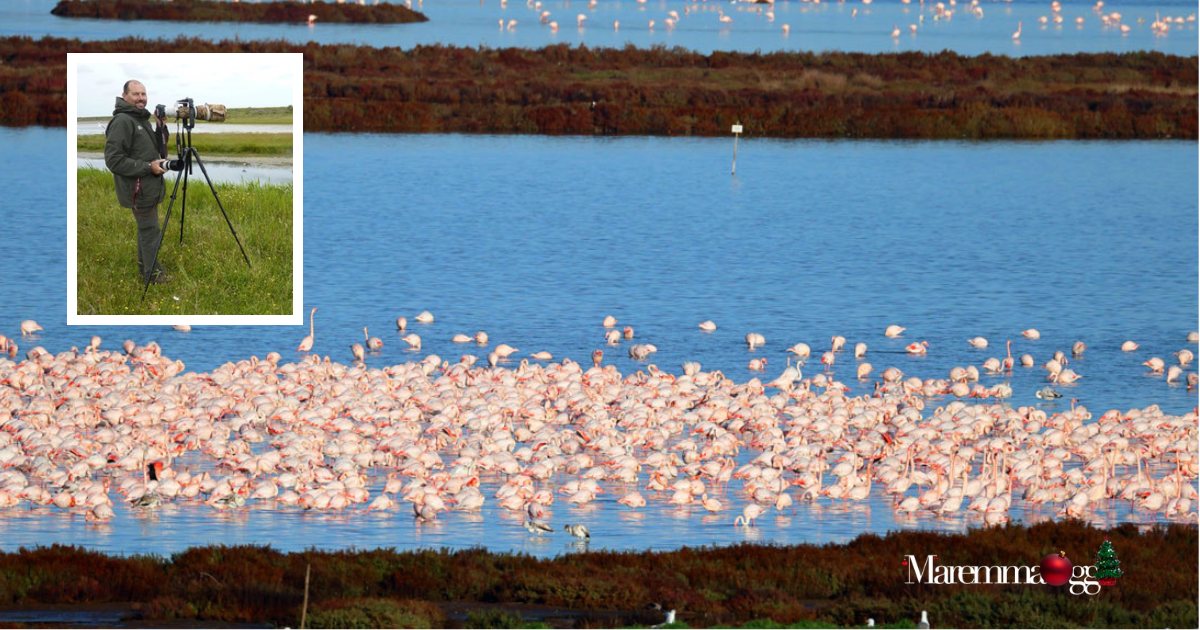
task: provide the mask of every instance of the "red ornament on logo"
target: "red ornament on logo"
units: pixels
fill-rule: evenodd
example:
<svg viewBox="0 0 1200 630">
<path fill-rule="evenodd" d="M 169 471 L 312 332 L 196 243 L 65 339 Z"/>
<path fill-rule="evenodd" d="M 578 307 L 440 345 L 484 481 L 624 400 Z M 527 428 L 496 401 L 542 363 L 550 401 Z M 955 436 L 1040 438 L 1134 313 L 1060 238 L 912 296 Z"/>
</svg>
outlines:
<svg viewBox="0 0 1200 630">
<path fill-rule="evenodd" d="M 1045 583 L 1052 586 L 1060 586 L 1067 583 L 1072 577 L 1073 564 L 1063 550 L 1056 554 L 1049 554 L 1044 557 L 1041 563 L 1040 573 Z"/>
</svg>

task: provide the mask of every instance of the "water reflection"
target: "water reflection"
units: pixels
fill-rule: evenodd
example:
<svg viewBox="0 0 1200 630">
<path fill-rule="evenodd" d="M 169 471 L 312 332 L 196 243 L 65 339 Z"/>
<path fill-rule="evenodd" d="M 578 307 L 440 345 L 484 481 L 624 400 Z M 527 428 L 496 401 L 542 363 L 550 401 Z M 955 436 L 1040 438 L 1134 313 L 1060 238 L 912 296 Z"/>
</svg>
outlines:
<svg viewBox="0 0 1200 630">
<path fill-rule="evenodd" d="M 290 163 L 271 162 L 260 160 L 214 159 L 204 158 L 204 165 L 210 178 L 215 182 L 255 182 L 278 185 L 292 183 L 293 173 Z M 108 171 L 102 157 L 79 156 L 77 161 L 78 167 Z M 189 181 L 204 183 L 203 175 L 197 166 L 189 177 Z M 174 173 L 165 176 L 173 183 Z"/>
</svg>

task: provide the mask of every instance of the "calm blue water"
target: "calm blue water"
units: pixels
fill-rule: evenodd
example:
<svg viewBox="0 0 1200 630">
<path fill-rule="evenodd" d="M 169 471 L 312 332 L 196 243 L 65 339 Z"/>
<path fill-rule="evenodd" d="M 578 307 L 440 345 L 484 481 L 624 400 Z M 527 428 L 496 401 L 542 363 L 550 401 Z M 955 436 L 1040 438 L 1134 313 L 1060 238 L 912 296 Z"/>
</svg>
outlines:
<svg viewBox="0 0 1200 630">
<path fill-rule="evenodd" d="M 1080 338 L 1091 346 L 1084 358 L 1071 364 L 1085 379 L 1066 391 L 1096 412 L 1158 404 L 1173 414 L 1194 408 L 1196 396 L 1145 374 L 1140 361 L 1180 350 L 1197 323 L 1197 150 L 1192 142 L 1022 143 L 743 141 L 736 178 L 729 175 L 731 143 L 724 139 L 484 137 L 307 134 L 305 161 L 305 305 L 318 306 L 315 350 L 346 362 L 364 324 L 387 345 L 367 363 L 377 366 L 423 357 L 402 350 L 392 320 L 430 309 L 438 321 L 412 327 L 425 338 L 425 351 L 453 359 L 476 347 L 449 343 L 453 333 L 487 330 L 495 343 L 582 360 L 603 344 L 601 318 L 610 313 L 661 349 L 650 361 L 673 372 L 690 359 L 744 381 L 751 356 L 769 357 L 768 379 L 784 368 L 787 346 L 802 340 L 819 352 L 835 333 L 866 343 L 877 374 L 891 364 L 919 377 L 943 377 L 950 367 L 1002 356 L 1005 338 L 1041 361 Z M 158 342 L 197 371 L 273 349 L 294 360 L 302 327 L 198 327 L 188 335 L 160 327 L 65 327 L 64 130 L 0 128 L 0 188 L 9 191 L 0 246 L 14 264 L 3 277 L 0 332 L 15 337 L 20 319 L 35 318 L 47 329 L 35 343 L 59 352 L 99 334 L 111 348 L 126 338 Z M 174 507 L 149 516 L 119 509 L 115 521 L 99 527 L 56 511 L 0 510 L 0 544 L 5 548 L 63 540 L 115 552 L 175 550 L 209 541 L 270 543 L 278 547 L 485 546 L 548 555 L 572 550 L 561 535 L 539 542 L 495 505 L 491 481 L 483 514 L 448 513 L 434 524 L 415 524 L 407 512 L 327 514 L 255 509 L 219 516 L 207 507 Z M 588 508 L 555 503 L 553 523 L 587 522 L 593 531 L 592 548 L 670 548 L 699 543 L 840 541 L 860 533 L 910 527 L 960 529 L 978 521 L 967 517 L 933 521 L 897 517 L 883 498 L 858 505 L 806 504 L 781 517 L 772 513 L 749 531 L 728 526 L 736 511 L 717 515 L 660 506 L 634 513 L 613 503 L 623 493 L 611 490 Z M 1045 372 L 1018 368 L 1011 379 L 1015 404 L 1032 404 Z M 859 392 L 852 355 L 842 352 L 833 371 Z M 927 338 L 931 355 L 920 360 L 901 353 L 905 342 Z M 751 330 L 765 334 L 768 346 L 751 355 L 741 340 Z M 606 355 L 626 373 L 639 368 L 620 346 Z M 910 328 L 902 339 L 885 339 L 881 331 L 892 322 Z M 993 341 L 986 351 L 970 349 L 965 340 L 980 334 Z M 1051 517 L 1051 507 L 1014 514 L 1028 521 Z M 1144 348 L 1128 355 L 1116 349 L 1127 338 Z M 1028 326 L 1043 331 L 1037 343 L 1018 336 Z M 721 327 L 709 336 L 695 327 L 707 318 Z M 741 497 L 722 497 L 740 510 Z"/>
<path fill-rule="evenodd" d="M 1005 2 L 984 1 L 982 19 L 966 13 L 968 2 L 960 2 L 952 19 L 934 21 L 934 2 L 903 4 L 895 0 L 880 0 L 868 6 L 855 2 L 810 4 L 782 0 L 776 3 L 774 22 L 768 20 L 764 5 L 678 0 L 650 0 L 643 5 L 633 0 L 601 0 L 591 9 L 584 0 L 543 0 L 540 7 L 561 25 L 557 34 L 541 23 L 533 1 L 512 0 L 503 8 L 497 0 L 428 0 L 415 7 L 431 19 L 427 23 L 403 25 L 342 25 L 326 24 L 286 26 L 255 24 L 185 24 L 165 22 L 128 22 L 64 19 L 49 15 L 55 0 L 20 0 L 0 3 L 0 35 L 54 35 L 88 40 L 111 39 L 134 34 L 147 38 L 202 37 L 212 39 L 273 39 L 406 47 L 437 44 L 498 47 L 540 47 L 555 43 L 582 44 L 595 47 L 651 46 L 682 47 L 706 53 L 716 50 L 776 52 L 780 50 L 886 52 L 951 50 L 965 54 L 1041 55 L 1059 53 L 1152 50 L 1181 55 L 1197 55 L 1196 22 L 1174 25 L 1166 36 L 1155 36 L 1149 28 L 1156 15 L 1185 18 L 1196 13 L 1196 3 L 1185 0 L 1116 0 L 1105 3 L 1104 12 L 1120 12 L 1131 32 L 1123 35 L 1118 28 L 1102 26 L 1091 2 L 1063 1 L 1063 25 L 1054 25 L 1048 0 Z M 664 21 L 672 9 L 682 16 L 674 30 L 667 30 Z M 1011 36 L 1019 21 L 1024 23 L 1021 41 L 1014 44 Z M 498 28 L 498 20 L 518 20 L 513 30 Z M 730 25 L 719 22 L 718 8 L 734 19 Z M 582 31 L 575 24 L 579 13 L 589 16 Z M 894 40 L 889 36 L 894 26 L 901 27 L 902 36 Z M 907 31 L 910 23 L 920 26 L 915 37 Z M 1050 20 L 1044 27 L 1037 23 L 1042 15 Z M 781 32 L 784 23 L 791 25 L 790 35 Z M 1076 26 L 1075 17 L 1085 17 L 1083 26 Z M 614 31 L 613 20 L 621 21 L 620 30 Z"/>
</svg>

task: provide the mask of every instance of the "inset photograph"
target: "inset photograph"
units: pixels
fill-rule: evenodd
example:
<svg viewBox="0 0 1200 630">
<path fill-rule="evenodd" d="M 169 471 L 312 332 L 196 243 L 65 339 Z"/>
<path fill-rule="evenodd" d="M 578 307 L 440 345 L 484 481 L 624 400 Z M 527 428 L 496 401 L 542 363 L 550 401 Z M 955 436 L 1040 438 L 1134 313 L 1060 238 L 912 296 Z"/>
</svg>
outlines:
<svg viewBox="0 0 1200 630">
<path fill-rule="evenodd" d="M 68 324 L 298 324 L 302 299 L 302 54 L 74 53 L 68 55 Z"/>
</svg>

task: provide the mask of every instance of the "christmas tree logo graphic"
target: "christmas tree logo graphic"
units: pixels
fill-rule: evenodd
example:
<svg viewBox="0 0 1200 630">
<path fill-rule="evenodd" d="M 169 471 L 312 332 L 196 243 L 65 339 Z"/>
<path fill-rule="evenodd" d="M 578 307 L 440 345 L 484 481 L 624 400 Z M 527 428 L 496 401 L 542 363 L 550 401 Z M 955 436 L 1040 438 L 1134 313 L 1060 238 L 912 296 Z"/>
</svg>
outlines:
<svg viewBox="0 0 1200 630">
<path fill-rule="evenodd" d="M 1095 572 L 1095 577 L 1100 585 L 1107 587 L 1115 585 L 1118 578 L 1123 577 L 1123 572 L 1120 568 L 1120 564 L 1115 551 L 1111 542 L 1106 539 L 1101 545 L 1096 555 Z"/>
</svg>

